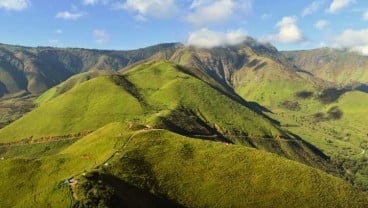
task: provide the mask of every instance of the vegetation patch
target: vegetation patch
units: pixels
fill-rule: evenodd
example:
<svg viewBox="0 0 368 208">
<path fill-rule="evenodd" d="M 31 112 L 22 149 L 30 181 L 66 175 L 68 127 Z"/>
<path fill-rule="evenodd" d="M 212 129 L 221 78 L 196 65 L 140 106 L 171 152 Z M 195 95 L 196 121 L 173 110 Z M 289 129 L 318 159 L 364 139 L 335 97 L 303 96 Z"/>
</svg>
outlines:
<svg viewBox="0 0 368 208">
<path fill-rule="evenodd" d="M 324 104 L 329 104 L 337 101 L 344 93 L 348 91 L 347 89 L 330 88 L 326 88 L 328 89 L 325 89 L 320 93 L 318 97 L 319 101 L 323 103 Z"/>
<path fill-rule="evenodd" d="M 301 109 L 300 105 L 298 101 L 290 101 L 289 100 L 282 102 L 281 105 L 283 108 L 293 111 L 299 111 Z"/>
<path fill-rule="evenodd" d="M 324 121 L 335 120 L 340 120 L 343 116 L 343 111 L 337 106 L 333 106 L 335 107 L 331 107 L 326 113 L 320 112 L 317 113 L 313 115 L 314 120 L 318 122 Z"/>
<path fill-rule="evenodd" d="M 331 108 L 327 111 L 328 117 L 329 119 L 334 120 L 338 120 L 342 118 L 343 114 L 342 110 L 341 110 L 336 106 L 335 106 Z"/>
<path fill-rule="evenodd" d="M 304 90 L 302 91 L 300 91 L 296 93 L 296 96 L 297 98 L 306 99 L 313 97 L 314 93 L 315 92 Z"/>
<path fill-rule="evenodd" d="M 191 144 L 187 143 L 185 143 L 180 150 L 180 156 L 185 160 L 193 159 L 194 153 L 194 148 Z"/>
<path fill-rule="evenodd" d="M 350 158 L 337 155 L 334 155 L 331 159 L 334 164 L 344 171 L 342 174 L 345 180 L 349 181 L 352 184 L 357 188 L 363 191 L 368 191 L 368 159 L 367 157 L 363 157 L 358 159 Z M 364 153 L 368 149 L 363 149 Z"/>
</svg>

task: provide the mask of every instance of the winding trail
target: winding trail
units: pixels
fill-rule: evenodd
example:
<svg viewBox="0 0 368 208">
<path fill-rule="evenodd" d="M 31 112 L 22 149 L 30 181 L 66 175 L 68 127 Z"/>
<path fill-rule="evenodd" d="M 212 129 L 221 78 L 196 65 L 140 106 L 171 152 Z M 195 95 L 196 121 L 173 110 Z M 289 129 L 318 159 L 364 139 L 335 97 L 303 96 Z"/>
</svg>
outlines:
<svg viewBox="0 0 368 208">
<path fill-rule="evenodd" d="M 132 133 L 129 137 L 124 143 L 121 147 L 120 150 L 116 150 L 112 155 L 103 162 L 98 165 L 94 167 L 95 169 L 100 167 L 103 165 L 108 164 L 108 160 L 109 161 L 122 151 L 121 150 L 125 149 L 129 143 L 133 138 L 139 134 L 152 131 L 159 131 L 164 129 L 141 129 L 143 130 L 138 130 Z M 78 187 L 79 185 L 79 181 L 73 178 L 77 177 L 78 175 L 82 175 L 86 172 L 84 172 L 80 174 L 76 174 L 72 176 L 71 176 L 69 180 L 72 180 L 73 182 L 69 184 L 69 188 L 71 192 L 71 194 L 74 199 L 75 200 L 79 200 L 77 195 L 74 189 Z"/>
</svg>

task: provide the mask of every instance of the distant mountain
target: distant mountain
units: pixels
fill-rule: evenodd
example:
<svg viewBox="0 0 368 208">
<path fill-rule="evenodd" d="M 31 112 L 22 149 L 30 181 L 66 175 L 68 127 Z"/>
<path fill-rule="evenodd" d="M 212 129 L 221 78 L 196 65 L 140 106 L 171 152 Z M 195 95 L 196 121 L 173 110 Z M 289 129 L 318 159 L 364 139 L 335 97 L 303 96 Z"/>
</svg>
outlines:
<svg viewBox="0 0 368 208">
<path fill-rule="evenodd" d="M 66 48 L 36 47 L 36 48 L 16 46 L 0 44 L 0 96 L 8 95 L 29 94 L 39 94 L 56 85 L 64 81 L 68 78 L 79 73 L 94 70 L 106 70 L 117 71 L 131 65 L 136 64 L 149 59 L 162 60 L 166 60 L 189 67 L 193 67 L 201 70 L 227 87 L 233 86 L 233 74 L 238 71 L 248 67 L 252 67 L 258 69 L 268 64 L 264 59 L 283 66 L 287 71 L 294 68 L 283 55 L 278 52 L 276 48 L 268 44 L 262 44 L 249 37 L 246 41 L 235 46 L 219 47 L 211 49 L 200 49 L 177 43 L 161 44 L 141 49 L 126 51 L 112 51 Z"/>
<path fill-rule="evenodd" d="M 316 76 L 322 79 L 344 85 L 353 85 L 359 83 L 368 83 L 368 57 L 359 54 L 354 52 L 350 52 L 345 50 L 326 48 L 322 48 L 320 49 L 309 50 L 301 51 L 293 51 L 281 52 L 289 61 L 294 64 L 299 68 L 310 72 Z"/>
<path fill-rule="evenodd" d="M 22 93 L 39 94 L 56 85 L 64 81 L 73 75 L 83 72 L 93 70 L 118 70 L 126 66 L 148 58 L 160 51 L 166 49 L 175 48 L 175 44 L 162 44 L 142 49 L 129 51 L 106 51 L 98 50 L 76 49 L 71 48 L 65 49 L 61 48 L 41 47 L 33 48 L 0 44 L 0 96 L 10 94 Z"/>
</svg>

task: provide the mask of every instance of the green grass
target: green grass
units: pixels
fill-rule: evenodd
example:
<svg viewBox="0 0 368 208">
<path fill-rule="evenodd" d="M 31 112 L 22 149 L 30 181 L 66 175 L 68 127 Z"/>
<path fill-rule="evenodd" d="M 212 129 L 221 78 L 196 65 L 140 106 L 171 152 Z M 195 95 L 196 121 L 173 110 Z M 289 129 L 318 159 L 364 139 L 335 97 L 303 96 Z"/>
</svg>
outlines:
<svg viewBox="0 0 368 208">
<path fill-rule="evenodd" d="M 137 67 L 130 70 L 125 74 L 128 80 L 132 82 L 141 92 L 149 103 L 154 106 L 159 113 L 162 110 L 173 110 L 182 107 L 190 109 L 194 111 L 204 120 L 210 125 L 216 124 L 221 127 L 223 132 L 236 130 L 242 130 L 250 135 L 256 136 L 260 136 L 281 134 L 279 130 L 268 121 L 238 102 L 232 99 L 225 94 L 211 87 L 206 83 L 196 78 L 181 72 L 173 64 L 162 62 L 151 62 Z"/>
<path fill-rule="evenodd" d="M 0 147 L 0 157 L 3 157 L 7 159 L 17 157 L 32 158 L 36 158 L 40 157 L 53 155 L 59 153 L 63 148 L 68 146 L 75 142 L 78 139 L 71 139 L 73 140 L 68 140 L 51 142 L 36 144 L 27 145 L 23 145 L 11 147 Z"/>
<path fill-rule="evenodd" d="M 129 183 L 159 196 L 164 196 L 187 207 L 317 207 L 362 207 L 368 202 L 342 180 L 326 174 L 320 171 L 280 157 L 261 151 L 241 146 L 195 140 L 162 130 L 144 132 L 135 136 L 122 151 L 122 154 L 117 156 L 111 161 L 109 166 L 100 170 L 101 174 L 117 176 L 122 181 Z"/>
<path fill-rule="evenodd" d="M 67 186 L 63 184 L 64 180 L 73 176 L 80 178 L 87 187 L 92 186 L 93 193 L 87 190 L 80 190 L 81 203 L 93 201 L 91 194 L 97 197 L 125 197 L 112 194 L 108 191 L 119 187 L 112 185 L 111 180 L 130 187 L 135 186 L 144 195 L 153 200 L 165 198 L 175 203 L 190 207 L 260 207 L 269 206 L 292 207 L 362 207 L 367 204 L 364 194 L 358 192 L 342 180 L 318 170 L 267 152 L 270 151 L 301 162 L 323 169 L 328 168 L 327 161 L 301 141 L 296 140 L 269 120 L 247 107 L 248 103 L 239 101 L 235 95 L 223 88 L 219 87 L 208 78 L 198 79 L 198 71 L 189 71 L 185 74 L 181 68 L 168 62 L 146 62 L 135 67 L 120 75 L 106 75 L 88 78 L 83 75 L 77 76 L 47 92 L 38 99 L 39 107 L 8 126 L 0 130 L 0 142 L 10 142 L 32 137 L 58 136 L 90 130 L 95 132 L 80 139 L 32 145 L 0 148 L 0 156 L 4 156 L 6 160 L 0 160 L 0 178 L 7 178 L 0 181 L 0 187 L 8 187 L 0 192 L 0 207 L 64 207 L 74 204 Z M 293 83 L 277 84 L 274 79 L 267 87 L 273 86 L 272 90 L 267 91 L 265 86 L 258 89 L 268 93 L 270 99 L 264 101 L 276 114 L 269 114 L 287 124 L 297 123 L 296 127 L 287 127 L 326 152 L 332 151 L 333 147 L 324 138 L 328 131 L 312 130 L 317 127 L 328 128 L 345 119 L 345 114 L 341 121 L 329 121 L 315 125 L 302 123 L 312 121 L 310 116 L 316 111 L 327 111 L 336 104 L 348 115 L 360 115 L 365 105 L 364 100 L 353 105 L 349 104 L 351 99 L 358 99 L 363 95 L 351 93 L 341 97 L 339 102 L 326 106 L 313 98 L 303 99 L 294 97 L 297 90 L 315 90 L 314 85 L 298 86 L 292 89 L 286 89 L 286 94 L 277 93 L 277 101 L 271 101 L 273 91 L 291 87 Z M 228 145 L 217 142 L 200 140 L 199 138 L 225 137 L 238 144 L 253 145 L 261 150 L 252 149 L 239 145 Z M 297 99 L 301 107 L 300 111 L 290 111 L 278 105 L 279 101 L 293 98 Z M 336 139 L 338 147 L 355 147 L 358 143 L 353 139 L 347 142 Z M 94 177 L 81 178 L 83 172 L 91 173 L 95 171 L 101 182 Z M 143 130 L 147 125 L 152 126 L 151 130 Z M 276 135 L 283 135 L 284 139 L 276 139 Z M 106 161 L 111 165 L 101 167 Z M 182 136 L 173 132 L 178 132 L 188 136 Z M 126 193 L 119 189 L 115 193 Z M 253 79 L 261 76 L 255 73 Z"/>
<path fill-rule="evenodd" d="M 0 161 L 1 170 L 0 171 L 0 177 L 7 180 L 0 180 L 0 186 L 7 188 L 0 191 L 0 206 L 3 207 L 65 207 L 73 203 L 68 186 L 62 182 L 76 174 L 78 175 L 84 172 L 92 169 L 97 165 L 102 163 L 110 157 L 114 152 L 116 147 L 121 147 L 122 143 L 129 136 L 126 132 L 126 126 L 118 123 L 113 123 L 75 142 L 61 143 L 57 145 L 53 142 L 35 145 L 28 145 L 30 152 L 38 149 L 37 154 L 32 154 L 27 152 L 23 152 L 19 147 L 12 147 L 7 150 L 8 157 Z M 41 152 L 45 147 L 56 148 L 52 154 L 49 152 Z M 16 154 L 11 155 L 14 151 Z"/>
<path fill-rule="evenodd" d="M 237 145 L 226 145 L 222 143 L 198 140 L 183 136 L 164 130 L 130 130 L 127 123 L 112 123 L 77 141 L 56 145 L 52 143 L 47 143 L 58 150 L 52 153 L 37 154 L 30 157 L 29 153 L 24 153 L 17 147 L 12 147 L 17 154 L 4 160 L 0 160 L 0 177 L 7 180 L 0 180 L 0 186 L 8 188 L 0 190 L 0 207 L 65 207 L 75 204 L 67 185 L 63 184 L 64 180 L 73 176 L 79 179 L 82 184 L 80 189 L 77 193 L 82 202 L 94 200 L 98 204 L 104 195 L 106 188 L 116 190 L 114 197 L 126 200 L 131 203 L 138 203 L 130 200 L 141 196 L 143 201 L 162 198 L 189 207 L 225 207 L 229 206 L 242 207 L 264 207 L 265 205 L 274 207 L 362 207 L 368 203 L 365 195 L 359 193 L 342 180 L 317 170 L 301 164 L 266 152 Z M 94 191 L 95 195 L 84 195 L 83 187 L 88 182 Z M 137 187 L 136 191 L 130 192 L 129 198 L 118 194 L 129 194 L 125 191 L 120 190 L 126 186 Z M 100 182 L 88 176 L 96 170 L 100 176 Z M 113 184 L 125 184 L 122 188 Z M 86 178 L 82 175 L 83 171 L 87 173 Z M 110 165 L 102 166 L 107 161 Z M 111 178 L 115 181 L 112 185 Z M 30 149 L 36 149 L 30 145 Z"/>
<path fill-rule="evenodd" d="M 88 71 L 90 72 L 86 72 L 75 75 L 58 85 L 50 89 L 37 98 L 36 103 L 39 105 L 46 103 L 56 97 L 68 91 L 74 87 L 75 86 L 82 83 L 99 76 L 111 74 L 111 72 L 107 71 Z"/>
<path fill-rule="evenodd" d="M 350 178 L 349 180 L 361 188 L 367 190 L 368 174 L 364 170 L 365 158 L 368 156 L 364 148 L 360 147 L 363 143 L 368 141 L 367 133 L 368 131 L 367 125 L 368 121 L 367 118 L 368 112 L 366 108 L 368 99 L 368 94 L 363 92 L 355 91 L 347 92 L 336 101 L 329 104 L 324 104 L 317 99 L 319 92 L 316 86 L 314 90 L 307 85 L 304 87 L 296 85 L 294 87 L 290 81 L 290 86 L 284 86 L 281 88 L 268 86 L 264 88 L 255 86 L 248 86 L 251 92 L 253 88 L 261 94 L 264 94 L 271 99 L 259 99 L 243 93 L 245 99 L 253 99 L 263 105 L 267 105 L 272 112 L 267 115 L 280 121 L 283 127 L 298 135 L 304 140 L 315 146 L 329 156 L 337 164 L 345 169 L 345 175 Z M 323 113 L 326 118 L 328 117 L 328 112 L 336 106 L 342 113 L 341 119 L 331 119 L 320 121 L 316 120 L 314 116 L 317 113 Z M 282 101 L 291 101 L 299 104 L 299 109 L 295 110 L 288 109 L 278 103 Z M 309 91 L 314 92 L 313 96 L 305 99 L 296 97 L 294 92 Z M 290 92 L 282 95 L 284 96 L 278 96 L 281 92 L 285 91 L 283 87 L 289 88 Z M 279 90 L 278 93 L 273 93 L 272 90 Z"/>
<path fill-rule="evenodd" d="M 241 131 L 252 137 L 274 136 L 283 133 L 269 121 L 232 98 L 203 81 L 181 71 L 176 66 L 166 62 L 150 62 L 129 70 L 121 79 L 118 75 L 110 76 L 101 76 L 75 85 L 69 84 L 81 79 L 80 75 L 50 90 L 40 97 L 38 101 L 41 105 L 33 111 L 0 131 L 0 142 L 6 142 L 19 140 L 31 137 L 36 138 L 47 136 L 67 135 L 67 134 L 96 129 L 110 122 L 130 120 L 142 120 L 148 124 L 155 125 L 172 111 L 181 108 L 191 109 L 201 119 L 211 127 L 215 125 L 220 127 L 219 131 L 231 133 L 237 131 Z M 58 95 L 58 91 L 66 86 L 75 86 L 66 88 L 69 90 L 61 90 L 66 93 Z"/>
<path fill-rule="evenodd" d="M 15 141 L 31 137 L 36 138 L 48 136 L 66 135 L 72 133 L 76 133 L 88 130 L 94 130 L 111 122 L 116 121 L 122 121 L 127 118 L 131 118 L 142 113 L 142 109 L 137 99 L 133 97 L 123 88 L 118 86 L 107 76 L 102 76 L 83 83 L 73 88 L 66 93 L 59 96 L 43 105 L 6 127 L 0 130 L 0 142 Z"/>
<path fill-rule="evenodd" d="M 314 81 L 307 78 L 288 69 L 284 66 L 275 63 L 265 58 L 265 63 L 268 63 L 262 69 L 256 69 L 253 67 L 246 68 L 238 71 L 234 74 L 233 80 L 234 84 L 234 88 L 237 93 L 248 101 L 258 102 L 264 106 L 271 108 L 278 106 L 284 101 L 289 100 L 293 101 L 294 95 L 302 90 L 315 91 L 318 85 L 315 85 Z"/>
</svg>

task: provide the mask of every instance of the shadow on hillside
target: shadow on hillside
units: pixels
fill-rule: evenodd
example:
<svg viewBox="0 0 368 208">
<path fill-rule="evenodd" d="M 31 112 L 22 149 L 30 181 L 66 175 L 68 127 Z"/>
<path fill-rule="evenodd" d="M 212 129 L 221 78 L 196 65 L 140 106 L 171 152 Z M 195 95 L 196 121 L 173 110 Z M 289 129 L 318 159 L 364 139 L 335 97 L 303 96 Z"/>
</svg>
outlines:
<svg viewBox="0 0 368 208">
<path fill-rule="evenodd" d="M 309 143 L 304 140 L 299 136 L 291 132 L 287 132 L 290 134 L 297 140 L 302 142 L 303 144 L 307 146 L 309 150 L 310 150 L 316 155 L 317 155 L 325 160 L 329 160 L 330 158 L 326 155 L 319 149 L 313 145 Z"/>
<path fill-rule="evenodd" d="M 207 121 L 201 120 L 205 117 L 199 112 L 198 112 L 201 116 L 199 117 L 193 110 L 185 108 L 186 107 L 181 106 L 171 112 L 166 118 L 162 118 L 162 124 L 161 128 L 167 129 L 178 134 L 200 139 L 214 141 L 219 141 L 229 143 L 234 143 L 223 136 L 223 134 L 218 131 L 214 126 L 210 126 Z"/>
<path fill-rule="evenodd" d="M 368 93 L 368 85 L 366 84 L 362 84 L 358 86 L 355 88 L 355 89 L 362 92 Z"/>
<path fill-rule="evenodd" d="M 119 178 L 113 175 L 104 173 L 96 173 L 93 178 L 89 178 L 88 181 L 94 184 L 99 184 L 93 189 L 98 189 L 93 192 L 98 192 L 102 193 L 108 189 L 111 195 L 107 194 L 107 195 L 100 198 L 93 197 L 91 198 L 89 197 L 93 196 L 89 193 L 85 199 L 74 207 L 84 207 L 88 202 L 87 206 L 101 205 L 102 201 L 107 207 L 116 208 L 124 207 L 131 208 L 145 208 L 178 207 L 184 207 L 170 200 L 156 196 L 146 191 L 133 186 L 123 181 Z"/>
<path fill-rule="evenodd" d="M 223 88 L 219 87 L 214 84 L 207 81 L 202 78 L 188 68 L 180 65 L 177 65 L 178 70 L 179 70 L 184 73 L 188 74 L 200 80 L 205 82 L 214 89 L 218 91 L 222 94 L 248 108 L 254 111 L 271 122 L 276 125 L 280 125 L 280 122 L 274 119 L 273 119 L 264 113 L 273 113 L 271 110 L 255 102 L 249 102 L 245 100 L 234 91 L 234 89 L 225 83 L 225 84 L 217 79 L 215 77 L 211 76 L 212 79 L 216 80 L 218 84 L 220 84 Z"/>
</svg>

